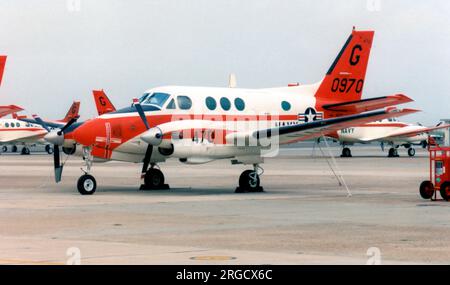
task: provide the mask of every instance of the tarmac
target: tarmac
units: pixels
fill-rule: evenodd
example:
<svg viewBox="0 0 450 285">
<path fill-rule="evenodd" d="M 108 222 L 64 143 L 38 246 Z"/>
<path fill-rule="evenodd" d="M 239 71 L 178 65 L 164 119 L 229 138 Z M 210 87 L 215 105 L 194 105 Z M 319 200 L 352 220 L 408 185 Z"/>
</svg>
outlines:
<svg viewBox="0 0 450 285">
<path fill-rule="evenodd" d="M 234 194 L 240 173 L 248 167 L 241 165 L 231 165 L 229 161 L 217 161 L 202 165 L 186 165 L 172 159 L 160 166 L 172 190 L 158 191 L 139 191 L 141 165 L 117 162 L 94 163 L 92 174 L 97 178 L 97 192 L 91 196 L 81 196 L 76 189 L 76 182 L 81 173 L 82 160 L 71 156 L 64 166 L 63 182 L 56 184 L 53 177 L 52 156 L 44 154 L 33 154 L 28 156 L 0 154 L 0 264 L 256 264 L 450 264 L 450 202 L 422 200 L 417 192 L 421 181 L 429 179 L 427 151 L 417 148 L 416 157 L 409 158 L 403 148 L 400 152 L 401 158 L 389 158 L 377 147 L 352 147 L 354 158 L 336 158 L 338 167 L 332 169 L 342 175 L 353 197 L 348 197 L 345 187 L 339 185 L 329 166 L 332 160 L 317 149 L 314 156 L 310 148 L 283 148 L 278 157 L 266 158 L 261 180 L 265 193 Z M 335 155 L 339 154 L 339 148 L 331 148 Z"/>
</svg>

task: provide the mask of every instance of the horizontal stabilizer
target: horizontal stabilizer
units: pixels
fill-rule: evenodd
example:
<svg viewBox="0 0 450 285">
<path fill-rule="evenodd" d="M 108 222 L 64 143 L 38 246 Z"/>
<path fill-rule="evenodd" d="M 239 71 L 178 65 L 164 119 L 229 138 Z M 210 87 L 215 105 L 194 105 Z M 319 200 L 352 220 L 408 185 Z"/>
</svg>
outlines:
<svg viewBox="0 0 450 285">
<path fill-rule="evenodd" d="M 387 96 L 365 99 L 355 101 L 351 101 L 334 104 L 326 104 L 321 107 L 328 111 L 342 112 L 347 113 L 360 113 L 379 109 L 400 104 L 408 103 L 414 101 L 405 95 L 401 94 L 397 94 L 395 95 Z"/>
<path fill-rule="evenodd" d="M 0 117 L 3 117 L 8 115 L 11 114 L 19 112 L 23 110 L 24 109 L 20 107 L 15 105 L 8 105 L 6 106 L 0 106 Z"/>
</svg>

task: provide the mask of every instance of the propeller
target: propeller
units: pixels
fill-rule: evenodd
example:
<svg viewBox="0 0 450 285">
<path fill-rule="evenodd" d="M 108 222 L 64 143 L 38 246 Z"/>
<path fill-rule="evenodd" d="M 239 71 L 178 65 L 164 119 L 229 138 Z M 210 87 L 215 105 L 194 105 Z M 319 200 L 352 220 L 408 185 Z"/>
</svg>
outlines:
<svg viewBox="0 0 450 285">
<path fill-rule="evenodd" d="M 48 133 L 44 136 L 44 140 L 54 145 L 54 149 L 53 153 L 54 167 L 55 179 L 56 183 L 61 181 L 62 172 L 63 168 L 63 164 L 61 164 L 60 155 L 60 150 L 59 146 L 62 146 L 64 143 L 64 134 L 66 130 L 78 120 L 79 116 L 75 117 L 71 119 L 60 129 L 50 129 L 46 123 L 37 115 L 33 115 L 33 117 L 37 123 L 43 127 Z"/>
<path fill-rule="evenodd" d="M 141 173 L 141 177 L 142 179 L 145 175 L 147 171 L 150 161 L 153 150 L 153 144 L 149 143 L 148 144 L 147 149 L 144 157 L 142 170 Z M 150 130 L 149 124 L 146 117 L 142 107 L 138 99 L 134 97 L 133 101 L 133 105 L 137 111 L 140 117 L 146 128 L 146 130 Z"/>
</svg>

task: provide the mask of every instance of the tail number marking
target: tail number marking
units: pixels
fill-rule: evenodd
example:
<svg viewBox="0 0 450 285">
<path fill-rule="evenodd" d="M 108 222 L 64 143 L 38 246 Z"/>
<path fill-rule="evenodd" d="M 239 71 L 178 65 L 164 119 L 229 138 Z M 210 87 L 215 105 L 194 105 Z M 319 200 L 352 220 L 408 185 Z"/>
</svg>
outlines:
<svg viewBox="0 0 450 285">
<path fill-rule="evenodd" d="M 334 93 L 338 92 L 343 93 L 349 93 L 353 88 L 356 93 L 361 93 L 364 84 L 364 80 L 362 79 L 358 80 L 354 79 L 340 78 L 335 78 L 333 81 L 331 88 L 331 91 Z"/>
</svg>

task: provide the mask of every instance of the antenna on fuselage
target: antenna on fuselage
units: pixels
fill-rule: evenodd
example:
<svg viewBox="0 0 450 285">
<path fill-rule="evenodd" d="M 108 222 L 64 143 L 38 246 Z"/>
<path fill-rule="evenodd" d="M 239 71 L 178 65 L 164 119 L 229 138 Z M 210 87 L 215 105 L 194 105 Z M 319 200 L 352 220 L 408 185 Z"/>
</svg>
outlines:
<svg viewBox="0 0 450 285">
<path fill-rule="evenodd" d="M 237 84 L 236 75 L 233 73 L 232 72 L 229 76 L 229 82 L 228 87 L 231 88 L 236 88 Z"/>
</svg>

